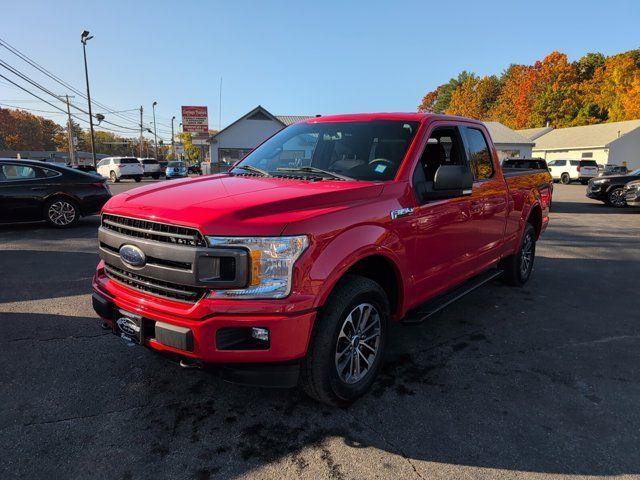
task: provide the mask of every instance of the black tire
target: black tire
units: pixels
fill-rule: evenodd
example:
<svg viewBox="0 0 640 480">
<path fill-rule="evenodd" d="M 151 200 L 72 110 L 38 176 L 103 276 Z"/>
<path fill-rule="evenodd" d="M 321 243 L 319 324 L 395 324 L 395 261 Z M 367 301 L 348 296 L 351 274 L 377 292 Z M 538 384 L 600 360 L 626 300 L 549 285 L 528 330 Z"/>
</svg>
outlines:
<svg viewBox="0 0 640 480">
<path fill-rule="evenodd" d="M 157 180 L 158 178 L 159 180 L 160 175 L 158 174 L 154 174 L 152 177 L 152 178 Z"/>
<path fill-rule="evenodd" d="M 306 356 L 301 365 L 301 386 L 308 395 L 320 402 L 332 406 L 346 406 L 367 392 L 373 383 L 383 362 L 387 341 L 390 310 L 388 299 L 382 287 L 371 279 L 354 275 L 347 275 L 337 285 L 316 319 Z M 360 353 L 374 350 L 366 344 L 377 340 L 377 350 L 375 354 L 369 353 L 370 366 L 363 372 L 361 378 L 351 379 L 356 357 L 359 366 L 365 357 Z M 346 333 L 349 325 L 348 316 L 352 321 L 351 325 L 360 324 L 360 319 L 365 318 L 365 332 L 355 332 L 351 338 L 341 333 Z M 345 371 L 347 366 L 352 383 L 342 377 Z M 367 336 L 367 332 L 375 331 L 376 324 L 379 326 L 378 335 Z M 338 359 L 347 360 L 339 373 Z M 359 310 L 363 304 L 370 314 L 366 317 L 363 310 Z M 343 353 L 338 354 L 338 347 L 344 348 Z M 357 311 L 361 316 L 356 320 Z M 365 344 L 372 350 L 364 349 Z"/>
<path fill-rule="evenodd" d="M 143 177 L 137 176 L 135 178 L 134 176 L 134 181 L 137 183 L 141 182 L 142 178 Z"/>
<path fill-rule="evenodd" d="M 503 274 L 500 280 L 509 285 L 521 287 L 528 281 L 531 275 L 535 258 L 536 238 L 536 232 L 534 227 L 529 222 L 525 226 L 524 233 L 517 253 L 506 258 L 502 261 L 499 267 L 503 270 Z M 530 252 L 529 261 L 524 265 L 526 255 L 525 251 Z"/>
<path fill-rule="evenodd" d="M 613 189 L 607 193 L 606 202 L 607 205 L 618 208 L 623 208 L 627 206 L 625 198 L 623 188 L 619 187 Z"/>
<path fill-rule="evenodd" d="M 43 212 L 45 220 L 52 226 L 56 228 L 68 228 L 74 226 L 79 220 L 81 213 L 79 207 L 75 201 L 67 197 L 58 196 L 48 200 L 45 204 Z"/>
<path fill-rule="evenodd" d="M 116 171 L 111 171 L 110 174 L 110 179 L 112 183 L 118 183 L 120 180 L 115 172 Z"/>
<path fill-rule="evenodd" d="M 561 180 L 560 178 L 561 183 L 567 185 L 571 183 L 571 179 L 569 174 L 567 173 L 563 173 L 561 176 Z"/>
<path fill-rule="evenodd" d="M 588 184 L 588 180 L 582 180 L 579 182 L 583 185 L 587 185 Z"/>
</svg>

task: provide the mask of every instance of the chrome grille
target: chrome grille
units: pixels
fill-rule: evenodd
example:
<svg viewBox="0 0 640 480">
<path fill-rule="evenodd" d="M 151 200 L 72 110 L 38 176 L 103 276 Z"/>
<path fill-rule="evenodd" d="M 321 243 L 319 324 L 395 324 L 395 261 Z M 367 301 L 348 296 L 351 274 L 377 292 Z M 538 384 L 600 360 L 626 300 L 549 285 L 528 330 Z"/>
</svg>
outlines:
<svg viewBox="0 0 640 480">
<path fill-rule="evenodd" d="M 159 280 L 136 274 L 109 264 L 105 263 L 105 274 L 112 280 L 131 288 L 145 292 L 157 296 L 189 303 L 195 303 L 204 296 L 206 289 L 202 288 L 187 286 Z"/>
<path fill-rule="evenodd" d="M 192 228 L 166 224 L 162 223 L 107 214 L 102 214 L 102 224 L 103 228 L 125 235 L 138 238 L 179 245 L 194 247 L 205 247 L 207 243 L 198 230 Z"/>
</svg>

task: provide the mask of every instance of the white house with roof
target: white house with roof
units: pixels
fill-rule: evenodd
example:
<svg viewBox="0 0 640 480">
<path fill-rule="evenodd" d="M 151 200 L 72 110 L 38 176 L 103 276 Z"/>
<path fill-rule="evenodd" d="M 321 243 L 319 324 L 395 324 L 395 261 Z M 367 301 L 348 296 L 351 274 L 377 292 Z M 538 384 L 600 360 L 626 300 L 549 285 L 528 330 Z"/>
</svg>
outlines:
<svg viewBox="0 0 640 480">
<path fill-rule="evenodd" d="M 506 158 L 531 158 L 534 142 L 506 126 L 498 122 L 490 121 L 483 122 L 489 131 L 497 151 L 500 162 Z"/>
<path fill-rule="evenodd" d="M 553 129 L 536 138 L 532 154 L 536 157 L 541 157 L 547 160 L 564 159 L 585 159 L 594 160 L 602 165 L 610 164 L 626 166 L 631 169 L 640 168 L 640 120 L 624 121 L 574 127 Z"/>
<path fill-rule="evenodd" d="M 214 165 L 220 162 L 233 163 L 245 155 L 264 140 L 285 127 L 298 121 L 310 118 L 310 116 L 295 116 L 291 115 L 281 116 L 273 115 L 262 106 L 258 106 L 209 138 L 211 163 Z"/>
</svg>

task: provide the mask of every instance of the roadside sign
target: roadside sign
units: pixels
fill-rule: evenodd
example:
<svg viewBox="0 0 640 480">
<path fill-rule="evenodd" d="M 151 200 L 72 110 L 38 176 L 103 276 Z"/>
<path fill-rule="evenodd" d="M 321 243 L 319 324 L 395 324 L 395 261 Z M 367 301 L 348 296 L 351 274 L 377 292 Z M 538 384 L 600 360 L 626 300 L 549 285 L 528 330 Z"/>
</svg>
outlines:
<svg viewBox="0 0 640 480">
<path fill-rule="evenodd" d="M 183 132 L 198 133 L 208 133 L 208 108 L 205 106 L 182 106 L 182 118 Z"/>
</svg>

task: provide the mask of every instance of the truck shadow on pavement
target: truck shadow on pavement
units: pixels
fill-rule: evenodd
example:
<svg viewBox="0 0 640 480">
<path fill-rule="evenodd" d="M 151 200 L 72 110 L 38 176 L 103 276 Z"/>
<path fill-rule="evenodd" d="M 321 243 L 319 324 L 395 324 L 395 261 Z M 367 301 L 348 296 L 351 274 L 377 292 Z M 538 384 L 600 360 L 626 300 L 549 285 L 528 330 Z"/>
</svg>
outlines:
<svg viewBox="0 0 640 480">
<path fill-rule="evenodd" d="M 92 319 L 28 313 L 2 314 L 2 363 L 12 365 L 0 375 L 3 385 L 0 430 L 0 453 L 13 461 L 2 463 L 11 477 L 44 478 L 55 472 L 62 478 L 85 476 L 89 467 L 92 478 L 231 478 L 276 464 L 274 477 L 348 478 L 368 472 L 386 478 L 429 477 L 433 462 L 446 465 L 450 473 L 460 466 L 543 473 L 605 476 L 640 473 L 640 457 L 636 442 L 640 424 L 640 371 L 640 334 L 626 314 L 638 304 L 630 285 L 603 293 L 611 303 L 606 323 L 596 307 L 601 300 L 580 280 L 592 270 L 576 269 L 574 263 L 582 260 L 539 257 L 532 282 L 520 290 L 493 283 L 475 292 L 422 326 L 394 326 L 389 356 L 372 392 L 347 409 L 332 409 L 313 402 L 297 390 L 268 390 L 226 384 L 207 372 L 181 369 L 174 362 L 139 347 L 132 347 L 100 329 Z M 7 324 L 34 328 L 39 322 L 61 331 L 50 340 L 7 337 Z M 611 275 L 624 275 L 634 262 L 606 262 Z M 594 260 L 590 268 L 596 273 L 605 261 Z"/>
<path fill-rule="evenodd" d="M 60 251 L 54 252 L 42 250 L 0 250 L 0 304 L 7 302 L 25 301 L 58 297 L 67 297 L 91 292 L 91 280 L 95 272 L 95 267 L 99 260 L 97 253 L 89 253 L 78 251 Z"/>
</svg>

